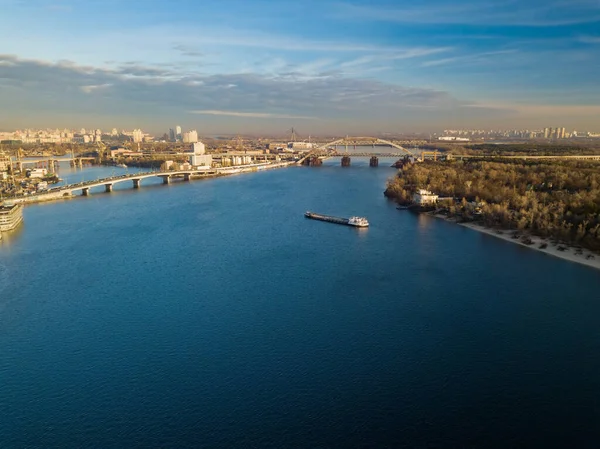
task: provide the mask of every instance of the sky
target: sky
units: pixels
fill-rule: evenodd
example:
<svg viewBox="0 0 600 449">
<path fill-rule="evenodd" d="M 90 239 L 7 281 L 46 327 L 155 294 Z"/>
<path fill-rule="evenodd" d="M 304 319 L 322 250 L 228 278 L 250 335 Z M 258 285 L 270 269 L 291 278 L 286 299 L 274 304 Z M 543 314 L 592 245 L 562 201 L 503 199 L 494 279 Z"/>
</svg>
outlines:
<svg viewBox="0 0 600 449">
<path fill-rule="evenodd" d="M 450 128 L 535 128 L 563 126 L 580 130 L 600 130 L 600 0 L 204 0 L 0 0 L 0 130 L 35 127 L 141 129 L 160 134 L 177 125 L 204 133 L 283 133 L 292 127 L 307 135 L 400 132 L 434 132 Z"/>
</svg>

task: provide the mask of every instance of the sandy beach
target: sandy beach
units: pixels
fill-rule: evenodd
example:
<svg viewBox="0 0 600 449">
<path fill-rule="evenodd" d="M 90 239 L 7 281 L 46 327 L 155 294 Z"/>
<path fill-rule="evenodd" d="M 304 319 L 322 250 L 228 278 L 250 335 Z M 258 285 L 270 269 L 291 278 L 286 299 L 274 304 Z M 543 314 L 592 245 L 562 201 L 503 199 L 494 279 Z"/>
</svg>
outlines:
<svg viewBox="0 0 600 449">
<path fill-rule="evenodd" d="M 519 232 L 520 235 L 529 237 L 533 243 L 529 246 L 518 239 L 511 238 L 514 231 L 506 230 L 499 234 L 497 230 L 484 227 L 480 225 L 469 223 L 463 223 L 459 225 L 492 236 L 553 256 L 566 260 L 585 265 L 600 270 L 600 256 L 586 249 L 573 248 L 565 244 L 554 244 L 548 239 L 545 240 L 539 237 L 521 232 Z M 539 248 L 543 243 L 547 244 L 547 248 Z M 566 248 L 563 251 L 559 250 L 558 247 Z M 594 257 L 588 259 L 588 256 Z"/>
<path fill-rule="evenodd" d="M 525 247 L 559 258 L 591 267 L 600 270 L 600 255 L 596 254 L 589 250 L 582 248 L 575 248 L 563 243 L 554 243 L 549 239 L 545 239 L 525 232 L 519 231 L 519 235 L 529 237 L 533 243 L 530 245 L 524 243 L 519 239 L 512 238 L 515 231 L 511 230 L 499 230 L 472 223 L 456 223 L 461 226 Z M 449 220 L 445 215 L 432 215 L 432 216 L 454 222 L 453 220 Z M 547 244 L 546 248 L 539 248 L 543 244 Z M 559 250 L 558 247 L 564 248 L 564 251 Z"/>
</svg>

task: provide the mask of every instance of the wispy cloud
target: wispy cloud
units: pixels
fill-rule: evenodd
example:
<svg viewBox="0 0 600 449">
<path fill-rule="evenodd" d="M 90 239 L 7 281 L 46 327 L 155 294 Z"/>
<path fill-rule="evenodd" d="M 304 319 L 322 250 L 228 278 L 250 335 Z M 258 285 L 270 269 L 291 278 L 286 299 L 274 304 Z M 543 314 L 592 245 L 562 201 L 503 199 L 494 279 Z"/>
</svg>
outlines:
<svg viewBox="0 0 600 449">
<path fill-rule="evenodd" d="M 486 61 L 495 56 L 509 54 L 514 54 L 519 51 L 514 49 L 510 49 L 508 50 L 501 50 L 497 51 L 485 52 L 474 54 L 468 54 L 445 58 L 426 61 L 421 64 L 424 67 L 429 67 L 452 64 L 455 63 L 465 64 L 469 64 Z"/>
<path fill-rule="evenodd" d="M 244 48 L 249 47 L 276 50 L 284 50 L 288 52 L 302 52 L 307 51 L 325 53 L 359 53 L 364 52 L 391 53 L 408 57 L 417 57 L 425 53 L 433 51 L 444 51 L 438 47 L 416 46 L 387 45 L 364 42 L 354 42 L 348 39 L 338 40 L 312 39 L 301 36 L 280 35 L 253 30 L 235 29 L 229 29 L 225 27 L 218 28 L 206 28 L 201 35 L 190 33 L 182 42 L 175 45 L 178 50 L 203 48 L 205 46 L 220 46 Z M 173 34 L 166 30 L 162 30 L 160 34 Z"/>
<path fill-rule="evenodd" d="M 490 109 L 495 109 L 505 111 L 509 110 L 514 112 L 519 119 L 564 119 L 567 117 L 571 119 L 585 119 L 591 117 L 600 116 L 600 106 L 596 105 L 560 104 L 524 104 L 516 102 L 510 103 L 494 102 L 488 103 L 478 103 L 470 105 L 473 107 L 484 107 Z"/>
<path fill-rule="evenodd" d="M 97 91 L 106 89 L 112 86 L 112 84 L 108 83 L 104 83 L 106 84 L 92 85 L 88 85 L 80 86 L 80 90 L 85 93 L 88 94 L 92 93 Z"/>
<path fill-rule="evenodd" d="M 172 48 L 183 56 L 188 57 L 202 57 L 206 55 L 204 53 L 193 48 L 182 44 L 175 44 Z"/>
<path fill-rule="evenodd" d="M 347 3 L 340 4 L 339 17 L 355 19 L 407 23 L 434 24 L 449 24 L 499 26 L 552 27 L 600 22 L 600 3 L 596 1 L 583 1 L 575 2 L 530 0 L 526 2 L 511 0 L 500 2 L 471 1 L 460 3 L 450 3 L 438 1 L 428 2 L 425 7 L 421 3 L 392 8 L 380 6 L 366 6 Z"/>
<path fill-rule="evenodd" d="M 205 115 L 223 116 L 240 117 L 250 118 L 271 119 L 296 119 L 311 120 L 316 119 L 319 117 L 304 116 L 300 115 L 282 114 L 273 113 L 255 112 L 224 111 L 220 110 L 192 110 L 187 112 L 192 114 Z"/>
<path fill-rule="evenodd" d="M 213 116 L 264 119 L 267 124 L 269 119 L 324 120 L 335 120 L 343 118 L 362 117 L 368 110 L 370 119 L 380 116 L 386 119 L 411 116 L 416 111 L 430 110 L 437 114 L 462 108 L 463 103 L 444 91 L 401 86 L 367 79 L 354 79 L 340 76 L 300 79 L 283 76 L 263 76 L 255 74 L 238 74 L 201 76 L 197 75 L 180 79 L 164 77 L 161 73 L 141 77 L 129 76 L 118 71 L 63 63 L 20 59 L 14 56 L 0 55 L 0 88 L 4 85 L 10 86 L 3 98 L 7 103 L 16 105 L 12 111 L 15 116 L 26 115 L 25 105 L 36 104 L 39 110 L 47 109 L 77 115 L 91 111 L 95 114 L 112 114 L 116 111 L 127 112 L 138 117 L 146 114 L 169 116 L 178 113 Z"/>
<path fill-rule="evenodd" d="M 578 38 L 579 42 L 580 42 L 588 44 L 600 44 L 600 36 L 581 36 Z"/>
</svg>

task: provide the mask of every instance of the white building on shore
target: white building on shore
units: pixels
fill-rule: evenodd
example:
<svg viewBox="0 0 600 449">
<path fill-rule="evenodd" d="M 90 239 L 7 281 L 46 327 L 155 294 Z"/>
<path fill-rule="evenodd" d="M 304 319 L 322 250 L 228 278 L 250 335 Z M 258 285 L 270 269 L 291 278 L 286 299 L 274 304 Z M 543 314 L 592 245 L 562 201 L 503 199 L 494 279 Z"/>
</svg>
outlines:
<svg viewBox="0 0 600 449">
<path fill-rule="evenodd" d="M 419 189 L 413 196 L 413 200 L 415 204 L 423 206 L 426 205 L 432 205 L 436 204 L 439 196 L 427 190 Z"/>
</svg>

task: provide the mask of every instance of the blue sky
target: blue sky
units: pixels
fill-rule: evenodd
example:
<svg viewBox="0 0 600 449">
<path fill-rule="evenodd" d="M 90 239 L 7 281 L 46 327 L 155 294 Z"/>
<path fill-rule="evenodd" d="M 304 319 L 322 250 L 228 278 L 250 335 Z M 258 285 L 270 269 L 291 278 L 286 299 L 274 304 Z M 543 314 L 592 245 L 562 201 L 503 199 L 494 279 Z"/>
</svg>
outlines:
<svg viewBox="0 0 600 449">
<path fill-rule="evenodd" d="M 41 126 L 126 128 L 139 127 L 156 133 L 178 124 L 206 133 L 227 132 L 282 132 L 293 126 L 312 134 L 411 131 L 432 131 L 455 127 L 519 127 L 564 126 L 581 129 L 600 129 L 600 0 L 447 1 L 269 0 L 172 1 L 142 0 L 0 0 L 0 129 Z"/>
</svg>

